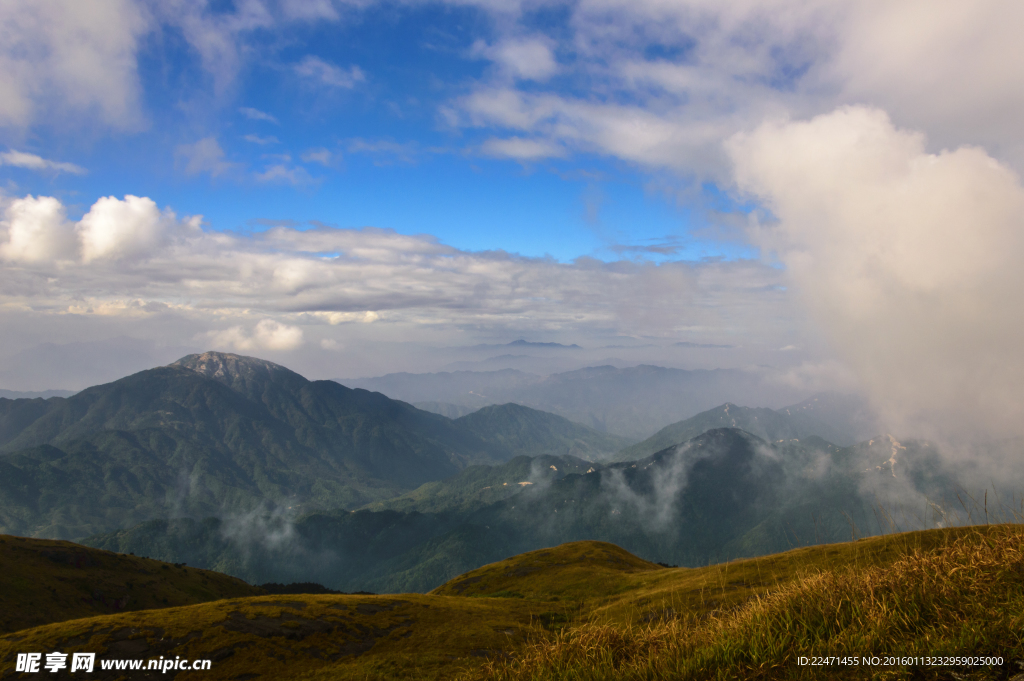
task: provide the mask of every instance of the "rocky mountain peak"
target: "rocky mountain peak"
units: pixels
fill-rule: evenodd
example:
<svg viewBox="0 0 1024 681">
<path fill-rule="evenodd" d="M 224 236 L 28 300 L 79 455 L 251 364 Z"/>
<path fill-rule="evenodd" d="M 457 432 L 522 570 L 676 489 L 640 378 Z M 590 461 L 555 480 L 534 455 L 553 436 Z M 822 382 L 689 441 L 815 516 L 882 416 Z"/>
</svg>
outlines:
<svg viewBox="0 0 1024 681">
<path fill-rule="evenodd" d="M 282 366 L 262 359 L 221 352 L 209 351 L 204 353 L 188 355 L 174 362 L 171 366 L 179 366 L 190 369 L 211 378 L 223 378 L 251 377 L 255 375 L 289 370 Z"/>
</svg>

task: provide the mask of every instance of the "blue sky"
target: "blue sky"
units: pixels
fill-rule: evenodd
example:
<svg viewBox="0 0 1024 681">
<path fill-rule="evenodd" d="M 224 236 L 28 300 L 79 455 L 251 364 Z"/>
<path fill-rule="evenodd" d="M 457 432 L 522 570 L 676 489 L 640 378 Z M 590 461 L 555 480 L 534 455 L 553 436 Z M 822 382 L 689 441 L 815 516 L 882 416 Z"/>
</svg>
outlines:
<svg viewBox="0 0 1024 681">
<path fill-rule="evenodd" d="M 83 167 L 87 173 L 46 176 L 6 168 L 7 180 L 21 192 L 59 196 L 83 214 L 97 196 L 145 195 L 184 214 L 203 214 L 208 230 L 249 230 L 273 220 L 301 226 L 311 220 L 344 227 L 382 226 L 406 234 L 428 233 L 459 249 L 498 249 L 567 262 L 584 255 L 612 261 L 626 254 L 634 258 L 751 257 L 751 248 L 693 233 L 694 228 L 707 231 L 706 200 L 729 200 L 711 184 L 711 197 L 694 178 L 659 177 L 660 170 L 583 150 L 557 158 L 516 159 L 483 150 L 486 140 L 514 138 L 499 126 L 451 123 L 444 115 L 462 98 L 502 77 L 485 47 L 502 41 L 495 17 L 478 7 L 388 5 L 344 12 L 338 21 L 304 21 L 248 31 L 234 58 L 207 62 L 178 26 L 164 24 L 143 35 L 136 52 L 139 108 L 129 129 L 90 127 L 80 119 L 41 120 L 16 148 Z M 566 71 L 543 83 L 524 83 L 523 89 L 636 104 L 634 92 L 588 92 L 589 75 L 572 71 L 576 57 L 561 45 L 551 51 Z M 564 8 L 524 12 L 517 22 L 523 30 L 554 42 L 568 33 L 570 14 Z M 687 50 L 659 44 L 636 46 L 648 58 L 685 61 Z M 242 12 L 236 3 L 212 3 L 201 16 L 213 25 Z"/>
<path fill-rule="evenodd" d="M 266 356 L 317 378 L 435 370 L 468 360 L 458 348 L 525 340 L 581 345 L 578 363 L 651 363 L 689 368 L 749 367 L 808 390 L 860 385 L 881 405 L 904 405 L 1020 423 L 1024 328 L 1004 313 L 1020 306 L 1024 159 L 1024 66 L 1017 33 L 1024 6 L 1011 0 L 909 0 L 881 5 L 870 0 L 390 0 L 11 0 L 0 8 L 0 388 L 77 388 L 197 351 L 214 349 Z M 999 395 L 1003 405 L 977 414 L 953 395 Z M 538 357 L 536 371 L 560 368 Z"/>
</svg>

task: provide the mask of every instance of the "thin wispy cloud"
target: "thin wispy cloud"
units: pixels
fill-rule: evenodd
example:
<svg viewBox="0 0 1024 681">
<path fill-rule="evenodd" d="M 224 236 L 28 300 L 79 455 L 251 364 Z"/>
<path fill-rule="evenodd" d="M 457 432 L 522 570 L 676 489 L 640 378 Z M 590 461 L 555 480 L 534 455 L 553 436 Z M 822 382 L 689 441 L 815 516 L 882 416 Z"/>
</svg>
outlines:
<svg viewBox="0 0 1024 681">
<path fill-rule="evenodd" d="M 71 163 L 48 160 L 36 155 L 11 149 L 6 152 L 0 153 L 0 165 L 5 165 L 39 171 L 65 172 L 77 175 L 83 175 L 87 173 L 86 169 Z"/>
<path fill-rule="evenodd" d="M 308 54 L 302 61 L 295 65 L 294 70 L 296 74 L 313 82 L 334 88 L 349 89 L 366 80 L 365 73 L 357 66 L 353 65 L 346 69 L 329 63 L 318 57 Z"/>
<path fill-rule="evenodd" d="M 243 136 L 244 139 L 249 142 L 262 146 L 274 144 L 278 144 L 280 141 L 274 136 L 261 136 L 253 134 Z"/>
<path fill-rule="evenodd" d="M 275 124 L 279 123 L 278 119 L 274 116 L 268 113 L 249 107 L 242 107 L 237 111 L 250 120 L 269 122 Z"/>
</svg>

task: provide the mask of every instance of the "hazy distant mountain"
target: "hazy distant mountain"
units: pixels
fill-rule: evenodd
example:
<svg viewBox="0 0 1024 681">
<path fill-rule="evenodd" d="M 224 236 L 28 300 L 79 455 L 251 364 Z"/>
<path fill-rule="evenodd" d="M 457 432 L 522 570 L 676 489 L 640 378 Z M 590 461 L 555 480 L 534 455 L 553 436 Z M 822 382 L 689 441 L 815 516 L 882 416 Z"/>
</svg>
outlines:
<svg viewBox="0 0 1024 681">
<path fill-rule="evenodd" d="M 488 350 L 502 348 L 525 349 L 532 348 L 550 350 L 578 350 L 583 348 L 576 344 L 566 345 L 553 342 L 533 342 L 522 339 L 503 344 L 479 344 L 471 347 L 470 349 L 479 350 L 479 349 Z"/>
<path fill-rule="evenodd" d="M 402 372 L 371 378 L 334 379 L 343 385 L 380 392 L 394 399 L 399 399 L 410 403 L 425 402 L 443 402 L 477 409 L 484 406 L 514 401 L 505 397 L 515 393 L 523 387 L 543 381 L 542 376 L 505 368 L 499 371 L 481 372 L 463 371 L 417 374 Z"/>
<path fill-rule="evenodd" d="M 347 385 L 379 391 L 393 398 L 413 402 L 435 401 L 475 407 L 512 402 L 559 415 L 595 429 L 634 439 L 646 438 L 664 427 L 726 402 L 756 404 L 776 408 L 806 398 L 806 393 L 785 385 L 766 381 L 761 374 L 740 370 L 684 370 L 642 365 L 628 368 L 597 366 L 543 377 L 514 370 L 487 372 L 458 371 L 429 374 L 390 374 L 382 377 L 358 379 L 339 379 Z"/>
<path fill-rule="evenodd" d="M 833 443 L 844 445 L 850 444 L 848 435 L 818 421 L 809 412 L 799 412 L 797 417 L 792 416 L 785 410 L 777 411 L 765 408 L 749 408 L 727 403 L 684 420 L 667 426 L 649 438 L 617 453 L 611 460 L 618 461 L 630 461 L 640 459 L 671 446 L 682 443 L 711 429 L 727 427 L 738 428 L 771 442 L 803 439 L 814 436 Z"/>
<path fill-rule="evenodd" d="M 825 438 L 840 445 L 851 445 L 877 435 L 880 431 L 880 426 L 867 401 L 862 397 L 831 392 L 817 394 L 797 404 L 787 406 L 778 410 L 791 418 L 794 424 L 808 423 L 811 428 L 818 428 L 822 424 L 831 429 L 833 436 Z"/>
<path fill-rule="evenodd" d="M 47 399 L 53 397 L 68 397 L 75 394 L 78 391 L 68 390 L 49 390 L 33 392 L 19 391 L 13 391 L 0 389 L 0 398 L 13 399 L 37 399 L 35 398 Z"/>
<path fill-rule="evenodd" d="M 459 418 L 475 411 L 479 407 L 471 407 L 444 402 L 427 401 L 412 403 L 416 408 L 438 414 L 453 419 Z"/>
<path fill-rule="evenodd" d="M 343 591 L 425 591 L 464 571 L 525 551 L 580 539 L 609 540 L 648 560 L 694 566 L 736 557 L 759 555 L 808 544 L 844 540 L 855 536 L 959 522 L 950 503 L 953 479 L 932 447 L 920 442 L 899 442 L 888 436 L 845 449 L 824 443 L 769 443 L 736 428 L 717 429 L 638 461 L 586 468 L 578 462 L 570 475 L 545 466 L 569 467 L 570 461 L 550 459 L 516 460 L 500 466 L 470 468 L 450 480 L 431 484 L 395 500 L 371 506 L 380 509 L 392 503 L 408 512 L 393 510 L 315 513 L 291 521 L 278 516 L 156 522 L 86 540 L 89 545 L 219 569 L 255 582 L 315 581 Z"/>
<path fill-rule="evenodd" d="M 512 403 L 484 407 L 456 420 L 457 424 L 485 439 L 505 447 L 515 456 L 536 456 L 541 455 L 570 456 L 595 461 L 609 458 L 615 453 L 631 443 L 629 439 L 598 431 L 560 416 Z"/>
</svg>

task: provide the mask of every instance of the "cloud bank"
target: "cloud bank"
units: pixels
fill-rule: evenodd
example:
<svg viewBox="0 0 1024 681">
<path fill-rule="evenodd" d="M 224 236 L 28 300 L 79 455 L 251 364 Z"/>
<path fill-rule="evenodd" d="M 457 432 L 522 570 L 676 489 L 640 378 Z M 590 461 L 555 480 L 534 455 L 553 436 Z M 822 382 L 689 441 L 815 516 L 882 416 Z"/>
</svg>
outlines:
<svg viewBox="0 0 1024 681">
<path fill-rule="evenodd" d="M 585 337 L 595 334 L 675 338 L 679 335 L 774 348 L 792 340 L 795 324 L 779 270 L 755 261 L 604 262 L 583 257 L 569 264 L 497 251 L 475 252 L 452 248 L 427 235 L 405 235 L 382 229 L 301 228 L 280 225 L 254 235 L 204 231 L 200 215 L 182 218 L 146 197 L 102 197 L 76 222 L 69 220 L 64 206 L 57 198 L 28 196 L 7 201 L 0 224 L 0 252 L 6 277 L 0 282 L 0 315 L 32 315 L 35 328 L 49 328 L 48 341 L 70 337 L 74 319 L 103 318 L 110 329 L 140 337 L 160 335 L 177 344 L 210 344 L 240 351 L 275 350 L 346 345 L 357 328 L 382 328 L 378 339 L 407 340 L 413 332 L 420 342 L 450 345 L 459 333 L 490 337 L 534 335 Z"/>
<path fill-rule="evenodd" d="M 752 132 L 732 137 L 727 147 L 735 164 L 738 186 L 762 199 L 774 219 L 754 225 L 754 239 L 784 262 L 790 279 L 842 358 L 850 364 L 870 390 L 876 406 L 910 432 L 949 436 L 976 433 L 1007 436 L 1024 434 L 1024 322 L 1018 313 L 1024 292 L 1024 189 L 1017 174 L 979 148 L 967 146 L 928 154 L 924 134 L 896 127 L 883 110 L 850 106 L 806 121 L 765 123 Z"/>
</svg>

